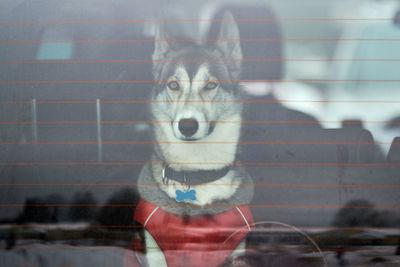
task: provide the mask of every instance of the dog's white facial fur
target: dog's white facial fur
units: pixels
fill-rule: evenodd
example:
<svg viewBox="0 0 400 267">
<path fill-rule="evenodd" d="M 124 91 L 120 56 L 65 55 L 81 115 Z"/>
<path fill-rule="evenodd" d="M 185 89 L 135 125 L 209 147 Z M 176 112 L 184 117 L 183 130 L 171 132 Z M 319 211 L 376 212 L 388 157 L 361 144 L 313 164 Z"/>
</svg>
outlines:
<svg viewBox="0 0 400 267">
<path fill-rule="evenodd" d="M 201 66 L 191 81 L 189 75 L 182 65 L 176 69 L 175 74 L 168 79 L 179 83 L 180 89 L 179 91 L 168 90 L 171 100 L 178 102 L 175 107 L 175 115 L 172 124 L 175 137 L 184 141 L 186 138 L 179 129 L 179 122 L 184 119 L 192 119 L 198 122 L 198 129 L 190 139 L 199 140 L 207 136 L 210 128 L 210 123 L 208 122 L 215 120 L 215 115 L 210 114 L 210 110 L 205 103 L 198 104 L 202 101 L 207 101 L 212 99 L 215 93 L 218 88 L 209 91 L 205 91 L 204 88 L 208 81 L 214 81 L 215 79 L 211 77 L 206 66 Z M 192 102 L 185 102 L 188 100 Z"/>
<path fill-rule="evenodd" d="M 200 140 L 204 138 L 209 134 L 212 122 L 213 122 L 217 119 L 216 115 L 213 111 L 209 101 L 211 101 L 220 88 L 217 80 L 211 76 L 207 67 L 208 66 L 202 65 L 197 71 L 192 80 L 190 78 L 183 66 L 177 67 L 175 74 L 171 76 L 169 80 L 177 82 L 180 89 L 177 91 L 167 90 L 171 100 L 177 102 L 174 106 L 175 112 L 173 119 L 172 126 L 175 137 L 181 140 L 188 141 L 186 136 L 179 130 L 179 121 L 186 119 L 191 119 L 198 122 L 198 128 L 190 138 L 192 140 Z M 209 90 L 205 89 L 209 81 L 216 84 L 216 88 Z"/>
<path fill-rule="evenodd" d="M 171 167 L 177 170 L 196 170 L 219 169 L 233 162 L 235 158 L 236 148 L 240 133 L 241 112 L 240 107 L 234 105 L 229 100 L 233 99 L 231 94 L 222 91 L 221 85 L 209 92 L 204 92 L 203 88 L 206 81 L 213 77 L 208 74 L 207 65 L 202 65 L 194 76 L 195 78 L 190 81 L 186 72 L 182 67 L 178 67 L 173 77 L 178 81 L 181 87 L 179 92 L 170 92 L 167 94 L 159 94 L 153 107 L 153 113 L 156 120 L 164 123 L 156 123 L 154 127 L 156 139 L 161 142 L 158 145 L 166 162 L 173 163 Z M 199 123 L 199 128 L 193 137 L 196 139 L 190 141 L 184 140 L 178 128 L 179 121 L 183 118 L 191 118 L 195 118 Z M 216 93 L 221 96 L 219 100 L 226 99 L 227 103 L 211 101 Z M 216 121 L 214 128 L 209 134 L 211 123 Z M 173 101 L 166 106 L 159 102 Z"/>
</svg>

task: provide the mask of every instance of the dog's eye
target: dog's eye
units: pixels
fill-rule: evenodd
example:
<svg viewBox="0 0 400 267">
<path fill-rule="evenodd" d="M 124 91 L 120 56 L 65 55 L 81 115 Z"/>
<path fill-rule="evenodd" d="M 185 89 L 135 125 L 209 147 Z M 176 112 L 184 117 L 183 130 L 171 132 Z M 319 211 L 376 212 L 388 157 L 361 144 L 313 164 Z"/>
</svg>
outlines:
<svg viewBox="0 0 400 267">
<path fill-rule="evenodd" d="M 219 85 L 215 82 L 208 82 L 205 87 L 204 89 L 206 90 L 210 90 L 214 89 Z"/>
<path fill-rule="evenodd" d="M 177 81 L 169 81 L 167 85 L 170 90 L 175 90 L 173 91 L 179 90 L 179 85 Z"/>
</svg>

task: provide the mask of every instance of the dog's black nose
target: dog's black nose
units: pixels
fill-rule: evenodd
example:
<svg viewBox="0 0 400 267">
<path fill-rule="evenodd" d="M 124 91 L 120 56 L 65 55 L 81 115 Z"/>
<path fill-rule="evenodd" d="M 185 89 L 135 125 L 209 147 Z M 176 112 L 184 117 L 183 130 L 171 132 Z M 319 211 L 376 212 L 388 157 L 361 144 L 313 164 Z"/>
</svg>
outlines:
<svg viewBox="0 0 400 267">
<path fill-rule="evenodd" d="M 199 124 L 198 125 L 198 121 L 192 118 L 188 119 L 183 119 L 179 121 L 179 129 L 182 134 L 187 138 L 191 137 L 197 132 Z"/>
</svg>

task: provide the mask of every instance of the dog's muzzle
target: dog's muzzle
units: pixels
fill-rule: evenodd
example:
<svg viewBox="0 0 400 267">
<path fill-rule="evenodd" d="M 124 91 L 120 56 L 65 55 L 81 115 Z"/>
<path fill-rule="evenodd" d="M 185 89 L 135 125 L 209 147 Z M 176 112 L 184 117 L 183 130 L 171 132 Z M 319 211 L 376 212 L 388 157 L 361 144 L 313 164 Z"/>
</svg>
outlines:
<svg viewBox="0 0 400 267">
<path fill-rule="evenodd" d="M 202 113 L 194 109 L 188 109 L 190 110 L 179 112 L 175 118 L 171 123 L 172 129 L 175 136 L 177 138 L 184 141 L 194 141 L 202 139 L 211 134 L 215 127 L 215 123 L 207 120 L 207 117 Z"/>
</svg>

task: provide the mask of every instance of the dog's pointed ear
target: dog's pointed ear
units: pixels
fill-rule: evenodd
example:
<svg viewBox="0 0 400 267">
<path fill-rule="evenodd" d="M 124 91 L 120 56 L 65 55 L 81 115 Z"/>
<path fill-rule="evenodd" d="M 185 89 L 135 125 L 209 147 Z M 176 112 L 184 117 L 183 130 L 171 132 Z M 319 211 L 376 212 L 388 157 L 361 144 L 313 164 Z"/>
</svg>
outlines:
<svg viewBox="0 0 400 267">
<path fill-rule="evenodd" d="M 230 12 L 226 11 L 223 16 L 222 22 L 217 41 L 217 47 L 223 52 L 226 59 L 235 59 L 235 61 L 230 61 L 229 64 L 232 73 L 234 77 L 238 77 L 241 69 L 242 52 L 240 44 L 240 36 L 238 26 Z"/>
<path fill-rule="evenodd" d="M 162 60 L 168 59 L 167 56 L 168 51 L 169 51 L 175 47 L 174 42 L 171 42 L 170 36 L 169 36 L 165 22 L 161 22 L 156 25 L 155 34 L 155 38 L 154 51 L 152 56 L 153 64 L 153 75 L 154 77 L 158 77 L 161 73 L 161 69 L 163 65 Z"/>
<path fill-rule="evenodd" d="M 165 22 L 161 22 L 156 25 L 155 34 L 155 40 L 154 51 L 152 57 L 153 60 L 158 60 L 165 59 L 165 55 L 168 50 L 170 49 L 170 45 L 168 41 L 168 34 L 167 34 Z"/>
</svg>

